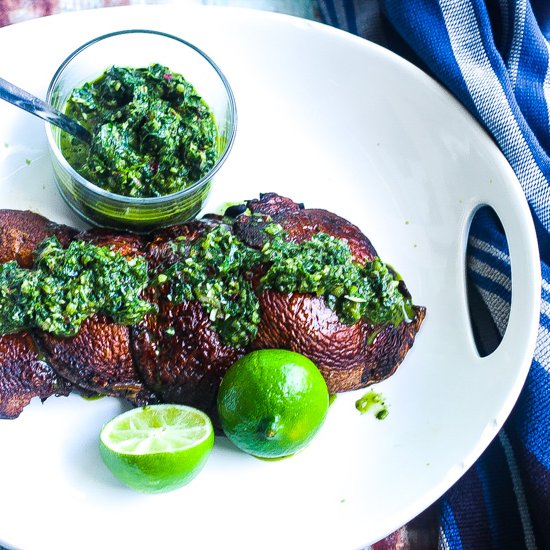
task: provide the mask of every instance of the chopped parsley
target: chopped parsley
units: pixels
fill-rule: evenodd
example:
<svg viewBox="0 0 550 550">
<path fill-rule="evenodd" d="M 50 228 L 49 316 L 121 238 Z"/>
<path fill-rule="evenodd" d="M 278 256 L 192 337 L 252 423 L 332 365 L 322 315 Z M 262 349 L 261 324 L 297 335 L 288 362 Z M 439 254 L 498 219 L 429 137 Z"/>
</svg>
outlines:
<svg viewBox="0 0 550 550">
<path fill-rule="evenodd" d="M 261 264 L 269 266 L 261 280 L 259 290 L 271 289 L 287 293 L 293 292 L 312 293 L 324 298 L 328 306 L 336 312 L 342 323 L 351 324 L 363 319 L 374 325 L 392 323 L 397 326 L 403 319 L 413 318 L 412 304 L 399 290 L 399 280 L 378 257 L 364 265 L 354 262 L 348 244 L 325 233 L 319 233 L 299 243 L 289 241 L 281 226 L 269 223 L 264 229 L 267 239 L 260 251 L 247 246 L 234 235 L 227 226 L 221 225 L 190 245 L 183 239 L 177 243 L 183 258 L 157 277 L 157 283 L 171 282 L 169 299 L 177 303 L 187 300 L 198 300 L 209 316 L 213 326 L 227 345 L 244 346 L 254 340 L 261 318 L 259 301 L 251 283 L 252 269 Z"/>
<path fill-rule="evenodd" d="M 169 299 L 177 303 L 184 301 L 196 300 L 200 302 L 207 313 L 214 329 L 218 333 L 225 344 L 239 347 L 247 344 L 255 337 L 260 320 L 259 304 L 258 299 L 246 275 L 260 259 L 259 252 L 246 246 L 224 225 L 220 225 L 201 238 L 189 245 L 182 239 L 176 244 L 186 256 L 157 277 L 159 283 L 171 280 Z"/>
<path fill-rule="evenodd" d="M 35 266 L 31 269 L 20 268 L 14 260 L 0 265 L 0 333 L 4 334 L 22 329 L 37 328 L 61 336 L 74 336 L 86 318 L 96 313 L 106 314 L 116 323 L 129 325 L 137 322 L 146 314 L 153 310 L 153 306 L 139 297 L 148 282 L 147 262 L 139 256 L 128 260 L 108 247 L 99 247 L 79 240 L 71 242 L 67 249 L 63 249 L 57 238 L 53 236 L 43 241 L 36 251 Z"/>
<path fill-rule="evenodd" d="M 111 67 L 98 79 L 73 90 L 66 107 L 66 113 L 77 120 L 93 134 L 91 148 L 64 133 L 61 148 L 69 163 L 83 176 L 108 191 L 131 197 L 150 197 L 163 196 L 182 190 L 202 178 L 216 163 L 217 129 L 212 112 L 190 83 L 180 74 L 172 72 L 165 66 L 154 64 L 146 68 Z"/>
<path fill-rule="evenodd" d="M 336 312 L 343 323 L 351 325 L 363 318 L 373 325 L 392 323 L 397 326 L 403 319 L 412 318 L 411 302 L 399 292 L 399 280 L 378 257 L 362 265 L 354 261 L 348 243 L 325 233 L 319 233 L 300 243 L 288 242 L 285 234 L 281 227 L 273 224 L 266 228 L 271 234 L 272 238 L 266 242 L 262 250 L 262 262 L 270 262 L 271 266 L 262 280 L 263 287 L 285 292 L 313 293 L 324 298 L 328 306 Z"/>
<path fill-rule="evenodd" d="M 255 338 L 261 319 L 258 292 L 269 289 L 285 293 L 311 293 L 322 297 L 343 323 L 352 324 L 362 319 L 373 325 L 396 324 L 413 317 L 412 303 L 399 289 L 399 276 L 378 258 L 362 265 L 354 261 L 348 243 L 324 233 L 318 233 L 299 243 L 290 241 L 281 226 L 271 223 L 264 226 L 265 242 L 260 250 L 248 246 L 235 236 L 228 225 L 221 224 L 192 242 L 180 236 L 170 244 L 180 258 L 164 271 L 150 279 L 146 260 L 139 256 L 128 259 L 111 249 L 76 240 L 64 249 L 55 236 L 44 240 L 36 250 L 34 269 L 22 269 L 13 261 L 0 265 L 0 335 L 26 328 L 36 328 L 62 336 L 76 335 L 84 319 L 96 313 L 107 315 L 117 324 L 135 324 L 156 307 L 140 297 L 147 286 L 168 284 L 168 299 L 173 302 L 199 301 L 223 343 L 229 346 L 244 347 Z M 164 332 L 172 337 L 176 330 L 169 326 Z"/>
</svg>

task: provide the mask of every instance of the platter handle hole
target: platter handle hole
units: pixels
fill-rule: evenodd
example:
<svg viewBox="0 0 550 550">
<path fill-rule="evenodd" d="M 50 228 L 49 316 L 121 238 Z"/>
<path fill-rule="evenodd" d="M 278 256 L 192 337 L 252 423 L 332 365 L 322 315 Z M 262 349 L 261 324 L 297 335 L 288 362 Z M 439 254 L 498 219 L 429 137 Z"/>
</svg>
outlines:
<svg viewBox="0 0 550 550">
<path fill-rule="evenodd" d="M 480 357 L 486 357 L 497 349 L 505 333 L 509 321 L 512 286 L 508 244 L 503 226 L 495 211 L 489 206 L 481 206 L 475 213 L 471 221 L 466 248 L 466 273 L 468 310 L 475 343 Z"/>
</svg>

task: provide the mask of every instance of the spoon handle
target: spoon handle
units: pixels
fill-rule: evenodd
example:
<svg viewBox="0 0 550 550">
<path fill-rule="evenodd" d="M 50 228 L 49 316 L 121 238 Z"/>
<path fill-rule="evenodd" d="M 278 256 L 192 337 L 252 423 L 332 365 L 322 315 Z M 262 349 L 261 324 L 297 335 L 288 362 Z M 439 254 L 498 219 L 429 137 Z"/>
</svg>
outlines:
<svg viewBox="0 0 550 550">
<path fill-rule="evenodd" d="M 58 127 L 88 144 L 91 144 L 91 134 L 82 126 L 74 120 L 52 107 L 42 100 L 0 77 L 0 98 Z"/>
</svg>

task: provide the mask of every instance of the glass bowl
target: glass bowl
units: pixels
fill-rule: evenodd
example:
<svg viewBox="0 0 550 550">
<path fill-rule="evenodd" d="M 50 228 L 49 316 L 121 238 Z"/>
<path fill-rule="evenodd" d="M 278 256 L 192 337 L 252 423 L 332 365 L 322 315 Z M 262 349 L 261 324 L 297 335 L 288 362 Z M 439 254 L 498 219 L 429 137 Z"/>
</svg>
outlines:
<svg viewBox="0 0 550 550">
<path fill-rule="evenodd" d="M 227 158 L 235 138 L 237 118 L 235 100 L 228 81 L 214 62 L 197 47 L 178 37 L 157 31 L 137 29 L 130 29 L 107 34 L 87 42 L 67 57 L 53 76 L 47 91 L 47 101 L 54 107 L 63 112 L 73 89 L 98 78 L 111 66 L 134 67 L 146 67 L 154 63 L 159 63 L 180 74 L 191 83 L 213 112 L 218 131 L 216 161 L 211 170 L 199 180 L 181 191 L 158 197 L 137 198 L 121 195 L 105 190 L 83 177 L 70 165 L 62 154 L 60 145 L 62 130 L 47 123 L 46 132 L 57 186 L 64 200 L 79 216 L 92 225 L 147 233 L 153 229 L 187 221 L 195 217 L 200 211 L 208 195 L 213 178 Z"/>
</svg>

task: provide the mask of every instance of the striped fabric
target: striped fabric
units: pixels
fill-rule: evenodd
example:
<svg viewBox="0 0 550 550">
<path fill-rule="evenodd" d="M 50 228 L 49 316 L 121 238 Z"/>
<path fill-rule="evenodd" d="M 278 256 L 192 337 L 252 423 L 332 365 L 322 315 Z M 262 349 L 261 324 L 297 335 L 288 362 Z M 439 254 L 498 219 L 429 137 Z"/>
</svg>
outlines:
<svg viewBox="0 0 550 550">
<path fill-rule="evenodd" d="M 519 400 L 504 428 L 475 465 L 428 512 L 436 535 L 430 543 L 418 543 L 418 519 L 390 537 L 374 545 L 376 549 L 395 548 L 405 541 L 405 548 L 480 549 L 550 549 L 550 268 L 550 43 L 550 0 L 320 0 L 320 11 L 325 22 L 368 38 L 394 50 L 422 67 L 449 89 L 476 117 L 491 134 L 515 171 L 531 207 L 541 251 L 542 303 L 537 347 L 528 378 Z M 470 280 L 488 308 L 497 331 L 502 336 L 507 324 L 511 294 L 510 265 L 506 241 L 490 211 L 485 208 L 476 216 L 468 246 L 468 267 Z"/>
</svg>

